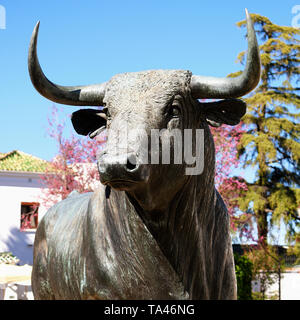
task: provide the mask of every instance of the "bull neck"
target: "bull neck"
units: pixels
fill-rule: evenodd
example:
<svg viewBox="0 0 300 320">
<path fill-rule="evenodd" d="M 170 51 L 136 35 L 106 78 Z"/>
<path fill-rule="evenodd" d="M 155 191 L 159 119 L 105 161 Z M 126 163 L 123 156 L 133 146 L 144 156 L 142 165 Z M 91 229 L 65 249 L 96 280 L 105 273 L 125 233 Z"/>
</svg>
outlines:
<svg viewBox="0 0 300 320">
<path fill-rule="evenodd" d="M 212 179 L 211 186 L 207 186 L 207 181 L 203 182 L 201 177 L 197 176 L 191 176 L 186 183 L 176 194 L 165 211 L 158 212 L 157 210 L 150 212 L 146 212 L 130 194 L 126 194 L 129 200 L 155 240 L 162 251 L 181 280 L 191 299 L 210 299 L 210 294 L 209 289 L 210 273 L 208 272 L 210 259 L 208 255 L 211 242 L 211 229 L 214 223 L 214 215 L 215 191 Z M 204 185 L 206 192 L 203 192 Z"/>
</svg>

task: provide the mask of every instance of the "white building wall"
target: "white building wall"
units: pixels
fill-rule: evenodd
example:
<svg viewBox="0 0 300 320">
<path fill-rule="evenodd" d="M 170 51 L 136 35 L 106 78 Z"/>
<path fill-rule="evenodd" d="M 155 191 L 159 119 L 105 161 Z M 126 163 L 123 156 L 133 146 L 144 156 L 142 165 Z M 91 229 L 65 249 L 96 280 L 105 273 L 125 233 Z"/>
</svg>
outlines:
<svg viewBox="0 0 300 320">
<path fill-rule="evenodd" d="M 21 202 L 41 202 L 41 185 L 38 174 L 30 173 L 26 173 L 0 172 L 0 204 L 0 252 L 10 251 L 11 252 L 20 259 L 20 264 L 32 264 L 33 247 L 33 243 L 35 235 L 35 230 L 25 231 L 21 232 L 20 229 L 21 207 Z M 39 222 L 47 210 L 40 204 L 38 216 L 38 220 Z"/>
<path fill-rule="evenodd" d="M 292 268 L 281 274 L 281 300 L 300 300 L 300 268 Z M 277 280 L 267 291 L 267 294 L 272 294 L 276 293 L 278 296 L 279 289 L 279 285 Z"/>
</svg>

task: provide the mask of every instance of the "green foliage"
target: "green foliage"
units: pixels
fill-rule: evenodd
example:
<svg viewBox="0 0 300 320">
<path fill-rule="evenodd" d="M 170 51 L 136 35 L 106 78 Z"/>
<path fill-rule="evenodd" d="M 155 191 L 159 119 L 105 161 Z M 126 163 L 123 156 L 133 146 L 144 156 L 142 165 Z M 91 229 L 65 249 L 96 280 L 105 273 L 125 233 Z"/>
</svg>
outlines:
<svg viewBox="0 0 300 320">
<path fill-rule="evenodd" d="M 249 258 L 240 255 L 235 253 L 234 256 L 235 264 L 235 268 L 237 283 L 237 292 L 238 300 L 252 300 L 252 291 L 251 287 L 252 275 L 252 271 L 253 265 Z"/>
<path fill-rule="evenodd" d="M 285 269 L 284 259 L 281 258 L 275 247 L 269 246 L 262 243 L 255 246 L 250 247 L 244 255 L 252 264 L 252 280 L 260 280 L 260 292 L 252 293 L 253 300 L 278 299 L 278 297 L 276 294 L 271 296 L 266 294 L 267 289 L 275 283 L 278 282 L 279 276 L 279 272 L 283 273 Z"/>
<path fill-rule="evenodd" d="M 291 255 L 295 255 L 296 257 L 296 262 L 295 260 L 294 265 L 300 265 L 300 232 L 296 232 L 293 238 L 294 242 L 295 240 L 295 245 L 290 247 L 289 246 L 288 254 Z"/>
<path fill-rule="evenodd" d="M 253 292 L 252 295 L 253 300 L 265 300 L 262 293 L 260 292 Z"/>
<path fill-rule="evenodd" d="M 248 107 L 247 113 L 242 119 L 247 128 L 241 139 L 238 149 L 238 157 L 244 161 L 244 168 L 250 167 L 256 171 L 255 180 L 247 183 L 248 189 L 239 200 L 240 209 L 252 214 L 258 224 L 258 236 L 266 241 L 269 230 L 273 225 L 279 225 L 282 220 L 287 224 L 290 239 L 295 233 L 300 221 L 296 211 L 299 206 L 300 167 L 300 101 L 299 97 L 300 51 L 300 30 L 292 27 L 280 26 L 273 23 L 267 18 L 257 14 L 252 14 L 251 16 L 261 41 L 260 48 L 262 69 L 261 80 L 259 85 L 254 92 L 245 99 Z M 238 60 L 243 63 L 246 54 L 243 52 L 238 55 Z M 242 21 L 236 24 L 240 27 L 245 25 L 247 21 Z M 237 73 L 229 75 L 233 77 L 239 74 Z"/>
<path fill-rule="evenodd" d="M 278 300 L 278 298 L 279 298 L 277 294 L 274 294 L 270 296 L 266 297 L 266 295 L 264 293 L 260 292 L 253 292 L 252 295 L 253 300 L 266 300 L 267 297 L 267 300 Z"/>
</svg>

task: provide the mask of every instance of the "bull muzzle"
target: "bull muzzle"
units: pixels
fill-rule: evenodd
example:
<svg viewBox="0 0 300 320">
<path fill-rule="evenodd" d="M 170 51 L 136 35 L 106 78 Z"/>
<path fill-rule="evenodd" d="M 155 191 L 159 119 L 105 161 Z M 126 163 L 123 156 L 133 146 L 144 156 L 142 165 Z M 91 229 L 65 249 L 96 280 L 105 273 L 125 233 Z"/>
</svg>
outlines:
<svg viewBox="0 0 300 320">
<path fill-rule="evenodd" d="M 117 155 L 112 155 L 104 151 L 98 158 L 98 168 L 100 176 L 100 180 L 102 184 L 107 185 L 119 190 L 126 190 L 131 189 L 143 182 L 147 182 L 149 176 L 148 172 L 148 168 L 143 164 L 141 162 L 136 153 L 124 153 Z"/>
</svg>

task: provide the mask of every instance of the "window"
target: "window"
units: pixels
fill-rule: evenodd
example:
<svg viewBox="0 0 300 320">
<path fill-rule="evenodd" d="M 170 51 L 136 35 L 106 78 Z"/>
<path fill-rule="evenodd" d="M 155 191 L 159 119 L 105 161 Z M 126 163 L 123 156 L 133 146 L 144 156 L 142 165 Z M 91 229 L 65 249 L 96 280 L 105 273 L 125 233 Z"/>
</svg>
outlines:
<svg viewBox="0 0 300 320">
<path fill-rule="evenodd" d="M 30 229 L 36 229 L 38 224 L 38 215 L 39 203 L 35 202 L 27 203 L 29 202 L 22 202 L 21 205 L 21 214 L 20 227 L 21 231 L 22 231 Z"/>
</svg>

